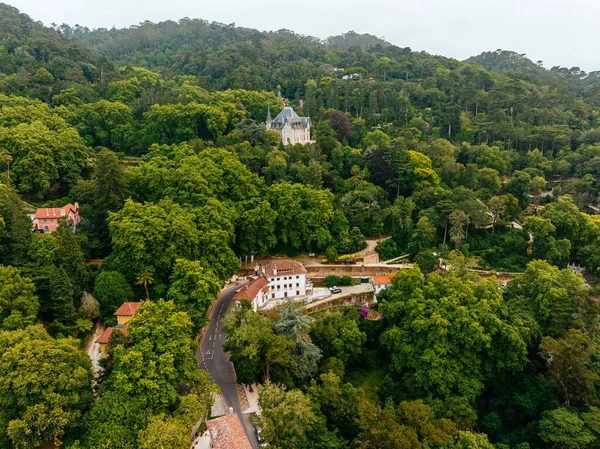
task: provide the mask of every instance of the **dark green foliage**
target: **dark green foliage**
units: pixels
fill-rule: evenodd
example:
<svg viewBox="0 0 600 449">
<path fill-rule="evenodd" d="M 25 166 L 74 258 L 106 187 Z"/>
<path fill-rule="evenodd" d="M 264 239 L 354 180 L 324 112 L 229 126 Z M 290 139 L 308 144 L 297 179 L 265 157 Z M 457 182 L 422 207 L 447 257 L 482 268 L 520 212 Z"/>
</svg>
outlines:
<svg viewBox="0 0 600 449">
<path fill-rule="evenodd" d="M 94 287 L 93 295 L 99 303 L 100 311 L 100 316 L 105 319 L 110 318 L 115 311 L 126 301 L 135 301 L 136 298 L 131 287 L 125 278 L 121 273 L 114 271 L 104 271 L 97 276 Z"/>
<path fill-rule="evenodd" d="M 353 285 L 353 281 L 351 277 L 349 276 L 344 276 L 328 275 L 327 277 L 326 275 L 324 282 L 327 287 L 340 286 L 349 286 Z"/>
</svg>

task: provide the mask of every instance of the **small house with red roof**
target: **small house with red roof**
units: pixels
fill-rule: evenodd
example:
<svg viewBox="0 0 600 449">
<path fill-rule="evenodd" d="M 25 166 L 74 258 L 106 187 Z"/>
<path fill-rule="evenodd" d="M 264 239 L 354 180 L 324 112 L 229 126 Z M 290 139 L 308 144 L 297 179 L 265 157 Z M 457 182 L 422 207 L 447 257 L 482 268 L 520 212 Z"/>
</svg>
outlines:
<svg viewBox="0 0 600 449">
<path fill-rule="evenodd" d="M 117 318 L 117 325 L 114 327 L 108 327 L 96 341 L 96 342 L 100 347 L 100 352 L 104 358 L 107 356 L 107 345 L 112 334 L 116 329 L 125 335 L 127 335 L 127 326 L 138 310 L 141 304 L 140 302 L 125 302 L 113 313 Z"/>
<path fill-rule="evenodd" d="M 212 420 L 206 421 L 207 429 L 210 438 L 211 448 L 216 449 L 252 449 L 250 442 L 239 419 L 235 414 L 232 413 Z"/>
<path fill-rule="evenodd" d="M 372 284 L 376 295 L 380 294 L 379 293 L 390 285 L 391 285 L 391 280 L 389 276 L 373 276 L 372 280 Z"/>
<path fill-rule="evenodd" d="M 46 233 L 52 233 L 59 227 L 59 220 L 66 219 L 70 222 L 72 227 L 75 228 L 81 219 L 78 213 L 79 205 L 76 201 L 75 204 L 68 204 L 60 208 L 41 208 L 37 209 L 33 218 L 32 227 L 36 230 Z"/>
<path fill-rule="evenodd" d="M 245 285 L 236 293 L 233 299 L 236 300 L 246 300 L 250 302 L 255 312 L 267 302 L 269 291 L 269 280 L 265 277 L 262 276 Z"/>
</svg>

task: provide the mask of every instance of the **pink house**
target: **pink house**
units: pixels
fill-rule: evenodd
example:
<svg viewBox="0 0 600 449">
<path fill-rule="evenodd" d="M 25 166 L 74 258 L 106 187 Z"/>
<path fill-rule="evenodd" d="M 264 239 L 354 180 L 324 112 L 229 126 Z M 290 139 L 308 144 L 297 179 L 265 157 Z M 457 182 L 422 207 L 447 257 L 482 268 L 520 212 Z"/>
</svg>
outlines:
<svg viewBox="0 0 600 449">
<path fill-rule="evenodd" d="M 54 232 L 58 227 L 60 219 L 68 219 L 72 224 L 73 228 L 79 223 L 81 219 L 78 213 L 79 204 L 76 201 L 75 204 L 68 204 L 60 208 L 43 208 L 37 209 L 34 217 L 32 226 L 35 229 L 45 233 L 49 233 Z"/>
</svg>

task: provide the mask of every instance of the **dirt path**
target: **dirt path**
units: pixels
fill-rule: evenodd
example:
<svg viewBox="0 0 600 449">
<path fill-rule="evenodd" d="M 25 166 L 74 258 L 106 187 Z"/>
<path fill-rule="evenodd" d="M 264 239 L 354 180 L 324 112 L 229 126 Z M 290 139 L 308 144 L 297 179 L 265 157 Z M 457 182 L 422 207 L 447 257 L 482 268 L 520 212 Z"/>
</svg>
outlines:
<svg viewBox="0 0 600 449">
<path fill-rule="evenodd" d="M 85 351 L 89 356 L 92 361 L 92 370 L 95 375 L 99 368 L 99 363 L 100 357 L 99 346 L 95 342 L 102 334 L 106 328 L 104 324 L 98 321 L 95 325 L 93 332 L 86 345 Z"/>
</svg>

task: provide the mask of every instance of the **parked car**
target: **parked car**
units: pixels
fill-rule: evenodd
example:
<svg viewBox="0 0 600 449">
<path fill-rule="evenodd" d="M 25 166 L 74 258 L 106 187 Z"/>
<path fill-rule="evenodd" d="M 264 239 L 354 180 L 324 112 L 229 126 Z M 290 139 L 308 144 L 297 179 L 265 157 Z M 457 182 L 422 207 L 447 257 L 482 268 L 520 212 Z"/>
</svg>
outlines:
<svg viewBox="0 0 600 449">
<path fill-rule="evenodd" d="M 259 446 L 263 447 L 266 446 L 266 443 L 264 439 L 261 435 L 262 430 L 259 426 L 255 426 L 255 432 L 257 440 L 259 444 Z"/>
<path fill-rule="evenodd" d="M 330 293 L 333 294 L 341 293 L 342 291 L 339 287 L 335 286 L 334 286 L 330 288 Z"/>
</svg>

